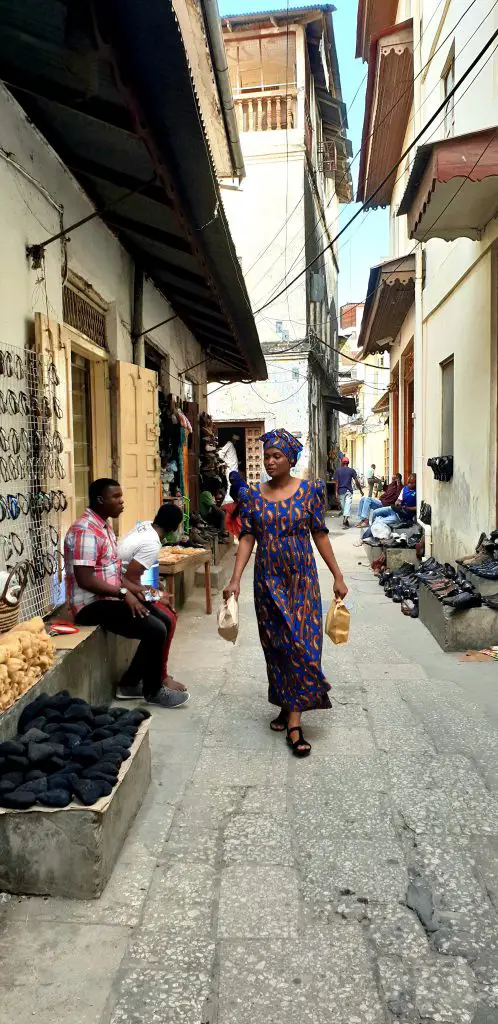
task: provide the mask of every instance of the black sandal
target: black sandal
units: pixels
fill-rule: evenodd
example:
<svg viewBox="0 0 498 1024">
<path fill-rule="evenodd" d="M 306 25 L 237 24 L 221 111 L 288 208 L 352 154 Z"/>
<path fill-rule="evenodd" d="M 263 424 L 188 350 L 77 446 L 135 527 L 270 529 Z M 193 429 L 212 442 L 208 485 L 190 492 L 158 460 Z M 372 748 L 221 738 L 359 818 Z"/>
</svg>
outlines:
<svg viewBox="0 0 498 1024">
<path fill-rule="evenodd" d="M 288 722 L 288 713 L 285 709 L 281 709 L 281 710 L 277 718 L 276 718 L 270 722 L 270 729 L 275 732 L 284 732 L 287 726 Z"/>
<path fill-rule="evenodd" d="M 291 748 L 294 756 L 301 758 L 307 757 L 311 752 L 311 745 L 306 741 L 305 741 L 301 727 L 293 727 L 287 730 L 287 734 L 286 739 L 288 744 Z M 298 732 L 299 738 L 293 742 L 289 736 L 294 732 Z M 305 749 L 301 749 L 304 745 Z"/>
</svg>

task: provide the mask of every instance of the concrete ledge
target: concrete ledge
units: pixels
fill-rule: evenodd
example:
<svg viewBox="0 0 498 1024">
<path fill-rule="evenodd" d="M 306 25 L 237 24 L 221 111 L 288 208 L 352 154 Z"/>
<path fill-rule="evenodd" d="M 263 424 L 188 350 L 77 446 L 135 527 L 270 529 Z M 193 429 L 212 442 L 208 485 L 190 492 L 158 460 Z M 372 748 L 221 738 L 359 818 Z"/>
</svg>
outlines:
<svg viewBox="0 0 498 1024">
<path fill-rule="evenodd" d="M 0 810 L 0 889 L 14 894 L 45 895 L 79 899 L 92 899 L 100 896 L 111 874 L 127 833 L 141 805 L 151 780 L 151 761 L 149 741 L 149 721 L 144 721 L 140 727 L 130 752 L 130 758 L 122 764 L 117 783 L 110 797 L 104 798 L 90 808 L 74 804 L 60 810 L 38 807 L 25 811 Z"/>
<path fill-rule="evenodd" d="M 0 715 L 0 741 L 10 738 L 16 734 L 18 721 L 23 709 L 42 692 L 52 695 L 64 689 L 68 689 L 71 695 L 83 698 L 89 703 L 109 703 L 114 697 L 116 685 L 130 663 L 137 646 L 136 642 L 107 633 L 98 627 L 73 650 L 58 653 L 56 662 L 48 672 L 13 705 Z"/>
<path fill-rule="evenodd" d="M 379 545 L 372 546 L 368 544 L 364 544 L 363 547 L 365 554 L 369 561 L 370 565 L 383 553 L 383 548 Z"/>
<path fill-rule="evenodd" d="M 416 565 L 419 563 L 415 549 L 409 548 L 393 548 L 385 547 L 384 549 L 386 556 L 386 565 L 388 570 L 394 570 L 399 568 L 405 563 Z"/>
<path fill-rule="evenodd" d="M 211 585 L 213 593 L 218 593 L 224 586 L 229 577 L 229 566 L 224 562 L 217 565 L 211 565 L 210 570 Z M 205 571 L 203 565 L 196 570 L 195 579 L 195 586 L 204 589 L 205 585 Z"/>
<path fill-rule="evenodd" d="M 421 621 L 431 633 L 445 652 L 475 650 L 498 644 L 498 612 L 485 607 L 473 608 L 459 612 L 443 605 L 425 586 L 421 585 L 419 591 L 419 616 Z"/>
<path fill-rule="evenodd" d="M 472 572 L 470 569 L 464 568 L 463 571 L 467 579 L 472 583 L 475 588 L 481 595 L 486 597 L 494 595 L 498 592 L 498 581 L 488 580 L 480 577 Z"/>
</svg>

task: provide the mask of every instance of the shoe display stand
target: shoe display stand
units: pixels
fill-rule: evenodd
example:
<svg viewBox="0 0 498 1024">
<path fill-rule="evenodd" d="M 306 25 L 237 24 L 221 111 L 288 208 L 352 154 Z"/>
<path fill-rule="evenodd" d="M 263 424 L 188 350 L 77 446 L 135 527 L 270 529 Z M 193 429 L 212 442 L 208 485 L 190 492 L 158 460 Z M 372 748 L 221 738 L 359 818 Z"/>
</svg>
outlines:
<svg viewBox="0 0 498 1024">
<path fill-rule="evenodd" d="M 151 780 L 151 760 L 149 740 L 149 719 L 140 726 L 130 751 L 130 758 L 122 763 L 117 784 L 109 797 L 104 797 L 92 806 L 87 807 L 74 803 L 63 809 L 54 810 L 36 805 L 30 810 L 17 811 L 0 808 L 0 889 L 13 894 L 45 895 L 77 899 L 95 899 L 101 895 L 110 876 L 132 823 L 141 806 Z"/>
<path fill-rule="evenodd" d="M 386 568 L 391 571 L 399 568 L 404 564 L 409 563 L 415 565 L 419 565 L 419 560 L 415 549 L 411 548 L 393 548 L 385 547 L 381 549 L 385 552 L 386 558 Z"/>
<path fill-rule="evenodd" d="M 491 580 L 483 578 L 473 573 L 469 568 L 461 567 L 466 577 L 472 584 L 477 591 L 479 593 L 484 597 L 488 597 L 498 593 L 498 580 Z"/>
<path fill-rule="evenodd" d="M 432 634 L 444 652 L 478 650 L 498 644 L 498 612 L 483 606 L 462 611 L 457 611 L 445 605 L 422 584 L 419 589 L 419 614 L 420 620 Z"/>
</svg>

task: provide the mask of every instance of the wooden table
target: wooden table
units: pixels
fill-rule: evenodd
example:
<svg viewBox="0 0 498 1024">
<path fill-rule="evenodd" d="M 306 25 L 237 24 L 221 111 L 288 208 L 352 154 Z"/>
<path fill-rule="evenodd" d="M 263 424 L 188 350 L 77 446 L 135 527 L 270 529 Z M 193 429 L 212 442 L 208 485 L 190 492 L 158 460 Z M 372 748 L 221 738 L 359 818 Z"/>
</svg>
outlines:
<svg viewBox="0 0 498 1024">
<path fill-rule="evenodd" d="M 197 568 L 204 564 L 205 582 L 206 615 L 212 614 L 212 598 L 210 568 L 211 568 L 211 552 L 205 549 L 200 549 L 194 554 L 181 556 L 174 562 L 168 562 L 167 558 L 168 554 L 167 548 L 163 548 L 160 553 L 158 558 L 159 566 L 159 574 L 167 579 L 167 591 L 172 603 L 173 609 L 175 600 L 175 576 L 184 571 L 187 566 Z"/>
</svg>

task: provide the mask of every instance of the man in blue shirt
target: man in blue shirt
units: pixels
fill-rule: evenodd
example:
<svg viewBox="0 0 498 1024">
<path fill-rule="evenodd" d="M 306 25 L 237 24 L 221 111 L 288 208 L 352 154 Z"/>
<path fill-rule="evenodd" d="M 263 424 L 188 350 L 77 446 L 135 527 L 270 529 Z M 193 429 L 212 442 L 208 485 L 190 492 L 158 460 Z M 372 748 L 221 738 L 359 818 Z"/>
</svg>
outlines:
<svg viewBox="0 0 498 1024">
<path fill-rule="evenodd" d="M 413 473 L 408 479 L 407 484 L 403 488 L 400 496 L 394 507 L 380 508 L 373 512 L 372 521 L 380 516 L 388 526 L 395 527 L 403 523 L 410 523 L 415 519 L 417 510 L 416 485 L 416 477 Z M 363 539 L 368 534 L 366 530 Z"/>
<path fill-rule="evenodd" d="M 339 500 L 343 516 L 343 529 L 349 528 L 349 518 L 351 511 L 353 492 L 353 482 L 363 496 L 363 491 L 359 482 L 356 471 L 349 467 L 349 458 L 345 455 L 341 461 L 341 467 L 336 470 L 333 479 L 337 486 Z"/>
</svg>

